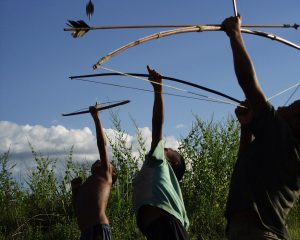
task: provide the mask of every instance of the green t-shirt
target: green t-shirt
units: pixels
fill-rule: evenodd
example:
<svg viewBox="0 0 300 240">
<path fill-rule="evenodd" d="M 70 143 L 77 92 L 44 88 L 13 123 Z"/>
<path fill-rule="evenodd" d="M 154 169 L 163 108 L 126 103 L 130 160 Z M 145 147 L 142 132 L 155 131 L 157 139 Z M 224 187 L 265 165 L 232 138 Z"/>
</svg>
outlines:
<svg viewBox="0 0 300 240">
<path fill-rule="evenodd" d="M 264 227 L 270 231 L 275 233 L 284 239 L 290 239 L 286 226 L 286 218 L 289 211 L 300 195 L 300 146 L 285 120 L 281 118 L 273 107 L 269 104 L 269 108 L 260 114 L 255 118 L 251 127 L 255 138 L 245 151 L 240 154 L 237 161 L 232 175 L 231 182 L 225 215 L 230 222 L 230 217 L 237 212 L 246 211 L 252 211 L 256 212 Z"/>
<path fill-rule="evenodd" d="M 133 202 L 136 214 L 137 216 L 139 208 L 145 205 L 149 205 L 157 207 L 162 209 L 166 211 L 174 216 L 181 221 L 182 225 L 187 229 L 189 224 L 189 221 L 187 216 L 181 191 L 177 178 L 170 165 L 165 158 L 164 151 L 164 145 L 162 139 L 156 147 L 152 155 L 153 156 L 147 156 L 145 161 L 141 169 L 134 179 L 133 182 Z"/>
</svg>

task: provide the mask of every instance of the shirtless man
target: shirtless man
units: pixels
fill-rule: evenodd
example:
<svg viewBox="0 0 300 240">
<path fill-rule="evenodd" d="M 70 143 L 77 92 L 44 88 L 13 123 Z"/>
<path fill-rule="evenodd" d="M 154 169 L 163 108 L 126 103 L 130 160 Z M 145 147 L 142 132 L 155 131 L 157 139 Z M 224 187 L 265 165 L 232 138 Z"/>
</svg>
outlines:
<svg viewBox="0 0 300 240">
<path fill-rule="evenodd" d="M 91 167 L 91 176 L 87 178 L 85 182 L 81 184 L 82 180 L 79 178 L 73 179 L 71 183 L 72 187 L 73 202 L 79 227 L 81 231 L 81 236 L 80 240 L 92 240 L 97 239 L 110 240 L 112 239 L 110 226 L 109 225 L 109 221 L 105 213 L 110 193 L 111 188 L 116 179 L 117 174 L 114 167 L 109 161 L 106 146 L 106 140 L 96 108 L 92 106 L 89 109 L 95 123 L 97 139 L 97 144 L 101 160 L 97 160 Z"/>
<path fill-rule="evenodd" d="M 162 138 L 162 133 L 164 117 L 164 104 L 162 92 L 162 76 L 147 66 L 154 92 L 154 98 L 152 122 L 152 139 L 151 148 L 140 171 L 133 181 L 133 202 L 136 214 L 138 227 L 148 240 L 185 240 L 189 239 L 187 232 L 187 228 L 189 223 L 183 200 L 179 183 L 183 176 L 185 171 L 185 162 L 181 155 L 176 151 L 169 148 L 164 148 L 164 144 Z"/>
</svg>

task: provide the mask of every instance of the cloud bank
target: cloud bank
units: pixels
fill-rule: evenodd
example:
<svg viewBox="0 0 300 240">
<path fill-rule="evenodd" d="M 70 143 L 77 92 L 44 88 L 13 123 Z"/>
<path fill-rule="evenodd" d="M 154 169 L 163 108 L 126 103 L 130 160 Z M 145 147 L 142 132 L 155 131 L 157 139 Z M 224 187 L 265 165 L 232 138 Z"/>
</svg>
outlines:
<svg viewBox="0 0 300 240">
<path fill-rule="evenodd" d="M 49 156 L 49 158 L 63 160 L 68 156 L 72 146 L 74 147 L 73 159 L 77 161 L 93 161 L 99 158 L 96 142 L 96 138 L 92 131 L 87 127 L 80 129 L 69 129 L 61 125 L 52 126 L 48 128 L 40 125 L 19 125 L 15 123 L 6 121 L 0 121 L 0 153 L 1 155 L 9 150 L 10 152 L 10 159 L 17 163 L 16 169 L 14 170 L 20 171 L 24 168 L 32 167 L 34 163 L 29 143 L 33 146 L 34 150 L 40 153 L 44 156 Z M 137 150 L 139 145 L 138 144 L 137 135 L 126 135 L 127 146 L 132 146 L 133 154 L 138 154 Z M 151 142 L 151 131 L 148 127 L 138 129 L 145 140 L 147 149 L 149 149 Z M 166 136 L 165 138 L 166 146 L 174 149 L 178 148 L 179 144 L 178 140 L 173 136 Z M 104 129 L 107 136 L 114 142 L 117 134 L 116 130 L 112 129 Z M 111 157 L 111 150 L 109 150 L 109 154 Z"/>
</svg>

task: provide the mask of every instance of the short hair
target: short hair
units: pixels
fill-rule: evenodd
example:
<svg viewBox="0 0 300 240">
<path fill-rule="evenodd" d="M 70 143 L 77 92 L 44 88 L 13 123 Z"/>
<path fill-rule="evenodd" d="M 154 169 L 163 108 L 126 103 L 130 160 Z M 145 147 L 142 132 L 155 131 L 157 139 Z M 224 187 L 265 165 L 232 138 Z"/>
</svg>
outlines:
<svg viewBox="0 0 300 240">
<path fill-rule="evenodd" d="M 118 177 L 118 170 L 115 165 L 111 162 L 109 162 L 112 167 L 112 186 L 115 183 Z M 96 167 L 98 168 L 101 163 L 101 160 L 95 160 L 97 161 L 93 163 L 91 167 L 91 172 L 92 174 L 96 174 Z"/>
<path fill-rule="evenodd" d="M 168 158 L 167 159 L 171 166 L 175 174 L 178 181 L 181 181 L 185 172 L 186 169 L 185 160 L 181 154 L 180 154 L 176 151 L 172 149 L 171 149 L 174 155 L 173 155 L 172 159 Z"/>
</svg>

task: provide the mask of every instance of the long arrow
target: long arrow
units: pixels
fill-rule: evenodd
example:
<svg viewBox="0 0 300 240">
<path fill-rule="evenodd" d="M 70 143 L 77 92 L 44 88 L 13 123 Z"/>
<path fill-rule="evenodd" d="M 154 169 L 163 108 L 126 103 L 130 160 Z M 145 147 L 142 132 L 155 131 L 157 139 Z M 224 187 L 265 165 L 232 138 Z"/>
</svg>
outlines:
<svg viewBox="0 0 300 240">
<path fill-rule="evenodd" d="M 64 31 L 73 31 L 72 35 L 74 38 L 83 37 L 88 31 L 93 30 L 105 30 L 126 29 L 133 29 L 154 28 L 180 28 L 185 27 L 202 26 L 223 27 L 219 24 L 171 24 L 149 25 L 135 25 L 113 26 L 90 26 L 82 20 L 77 21 L 69 20 L 68 21 L 70 22 L 66 24 L 71 28 L 64 28 Z M 297 30 L 298 29 L 300 25 L 295 23 L 296 24 L 243 24 L 242 27 L 245 28 L 293 28 Z"/>
</svg>

